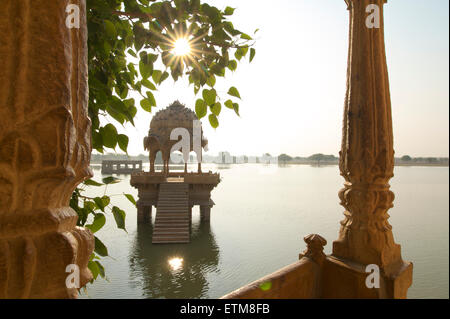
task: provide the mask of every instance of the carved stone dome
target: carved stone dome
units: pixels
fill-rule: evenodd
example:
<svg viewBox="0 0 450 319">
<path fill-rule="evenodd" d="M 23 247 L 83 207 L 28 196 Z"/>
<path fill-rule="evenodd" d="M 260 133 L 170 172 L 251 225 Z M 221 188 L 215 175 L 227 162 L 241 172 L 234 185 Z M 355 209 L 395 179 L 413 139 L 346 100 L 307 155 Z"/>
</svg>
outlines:
<svg viewBox="0 0 450 319">
<path fill-rule="evenodd" d="M 150 124 L 150 130 L 157 130 L 161 128 L 173 127 L 177 127 L 192 128 L 193 123 L 191 122 L 198 119 L 194 111 L 186 107 L 178 101 L 174 101 L 170 106 L 165 109 L 158 111 L 153 117 Z"/>
<path fill-rule="evenodd" d="M 157 151 L 161 150 L 163 154 L 163 159 L 169 157 L 172 146 L 178 142 L 169 138 L 174 129 L 183 128 L 189 131 L 191 147 L 191 151 L 193 151 L 194 135 L 193 137 L 194 129 L 194 121 L 199 121 L 197 116 L 194 111 L 186 107 L 178 101 L 174 101 L 171 105 L 155 114 L 150 123 L 150 128 L 148 134 L 144 139 L 144 149 L 149 150 L 151 154 L 156 154 Z M 201 147 L 207 149 L 208 142 L 201 129 Z M 201 128 L 201 122 L 200 124 L 200 130 Z"/>
</svg>

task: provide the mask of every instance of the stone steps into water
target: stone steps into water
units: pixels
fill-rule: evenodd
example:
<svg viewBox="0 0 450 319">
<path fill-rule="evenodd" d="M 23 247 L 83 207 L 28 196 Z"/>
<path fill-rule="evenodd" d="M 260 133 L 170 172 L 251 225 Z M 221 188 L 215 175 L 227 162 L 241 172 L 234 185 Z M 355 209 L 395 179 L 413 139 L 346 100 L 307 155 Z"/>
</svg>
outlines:
<svg viewBox="0 0 450 319">
<path fill-rule="evenodd" d="M 188 185 L 183 183 L 171 182 L 160 184 L 157 207 L 156 211 L 155 224 L 153 232 L 152 243 L 190 243 L 190 214 L 188 194 Z"/>
</svg>

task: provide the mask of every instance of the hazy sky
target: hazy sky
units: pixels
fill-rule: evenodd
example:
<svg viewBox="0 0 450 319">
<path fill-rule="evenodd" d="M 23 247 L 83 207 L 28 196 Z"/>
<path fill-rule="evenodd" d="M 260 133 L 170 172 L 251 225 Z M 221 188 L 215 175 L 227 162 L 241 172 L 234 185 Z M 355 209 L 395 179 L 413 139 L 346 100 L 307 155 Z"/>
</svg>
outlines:
<svg viewBox="0 0 450 319">
<path fill-rule="evenodd" d="M 256 35 L 256 56 L 252 63 L 242 62 L 234 73 L 228 72 L 224 80 L 218 81 L 216 89 L 223 98 L 227 98 L 226 91 L 231 86 L 236 86 L 241 93 L 240 109 L 241 117 L 237 117 L 233 111 L 224 107 L 219 118 L 220 126 L 215 130 L 211 128 L 206 118 L 202 119 L 205 133 L 209 140 L 210 155 L 226 149 L 234 154 L 259 155 L 266 152 L 276 155 L 285 153 L 296 156 L 307 156 L 318 152 L 337 155 L 340 148 L 348 43 L 348 14 L 344 0 L 211 0 L 205 1 L 223 9 L 226 5 L 237 8 L 231 19 L 235 27 L 252 35 L 255 29 L 260 29 Z M 387 58 L 390 80 L 394 130 L 394 145 L 397 157 L 407 154 L 413 156 L 449 156 L 449 150 L 449 61 L 449 0 L 390 0 L 385 6 L 385 29 Z M 186 77 L 175 83 L 167 79 L 155 94 L 158 105 L 153 114 L 177 99 L 193 109 L 197 98 L 189 85 Z M 147 133 L 152 115 L 139 108 L 135 127 L 127 126 L 118 130 L 130 136 L 129 155 L 144 153 L 142 139 Z"/>
</svg>

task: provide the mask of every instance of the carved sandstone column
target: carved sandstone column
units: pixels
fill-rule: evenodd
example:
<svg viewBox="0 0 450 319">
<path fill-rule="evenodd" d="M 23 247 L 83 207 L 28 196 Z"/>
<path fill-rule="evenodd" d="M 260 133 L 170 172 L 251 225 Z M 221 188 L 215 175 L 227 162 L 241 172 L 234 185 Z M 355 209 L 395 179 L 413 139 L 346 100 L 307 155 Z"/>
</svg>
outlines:
<svg viewBox="0 0 450 319">
<path fill-rule="evenodd" d="M 94 247 L 92 232 L 76 226 L 77 215 L 68 205 L 73 189 L 90 174 L 89 163 L 91 151 L 90 134 L 91 129 L 87 111 L 88 92 L 86 7 L 85 0 L 38 1 L 34 0 L 0 0 L 0 298 L 76 298 L 78 289 L 66 287 L 66 267 L 71 264 L 80 267 L 80 286 L 84 285 L 93 277 L 87 267 L 88 259 Z M 78 5 L 80 16 L 80 28 L 69 29 L 66 25 L 66 8 L 69 3 Z"/>
<path fill-rule="evenodd" d="M 411 283 L 412 264 L 402 261 L 399 244 L 395 244 L 391 226 L 387 220 L 389 216 L 387 212 L 393 205 L 394 195 L 390 190 L 389 179 L 393 177 L 394 161 L 393 139 L 390 94 L 384 42 L 383 10 L 384 0 L 346 0 L 350 13 L 350 29 L 347 89 L 344 112 L 342 148 L 340 154 L 340 171 L 345 180 L 344 188 L 338 193 L 345 210 L 345 218 L 342 222 L 338 240 L 333 243 L 333 252 L 332 256 L 365 265 L 370 264 L 377 264 L 381 271 L 381 275 L 395 287 L 390 287 L 388 282 L 381 297 L 406 297 L 406 292 Z M 365 23 L 371 12 L 375 12 L 373 18 L 379 20 L 379 27 L 370 27 Z M 403 275 L 401 285 L 395 280 Z"/>
</svg>

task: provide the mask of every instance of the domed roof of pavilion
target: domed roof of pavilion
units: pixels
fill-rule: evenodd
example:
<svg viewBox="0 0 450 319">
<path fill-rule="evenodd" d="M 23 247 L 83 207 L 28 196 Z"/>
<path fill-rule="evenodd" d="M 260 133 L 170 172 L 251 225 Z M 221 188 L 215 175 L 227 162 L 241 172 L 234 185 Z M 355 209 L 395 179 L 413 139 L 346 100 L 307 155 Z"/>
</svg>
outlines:
<svg viewBox="0 0 450 319">
<path fill-rule="evenodd" d="M 144 138 L 144 148 L 155 151 L 159 150 L 163 150 L 167 153 L 176 142 L 175 140 L 171 140 L 170 137 L 174 129 L 181 128 L 185 128 L 189 132 L 191 139 L 191 144 L 193 143 L 194 125 L 194 121 L 198 121 L 200 122 L 201 136 L 201 146 L 207 150 L 208 139 L 203 134 L 201 127 L 201 123 L 198 118 L 195 112 L 185 106 L 178 101 L 174 101 L 171 105 L 164 109 L 157 112 L 153 117 L 150 123 L 150 128 L 147 137 Z"/>
<path fill-rule="evenodd" d="M 186 107 L 178 101 L 174 101 L 171 105 L 164 109 L 157 112 L 153 117 L 150 124 L 150 129 L 156 129 L 159 127 L 171 127 L 176 126 L 188 128 L 191 128 L 193 124 L 191 121 L 198 120 L 198 118 L 194 111 Z"/>
</svg>

